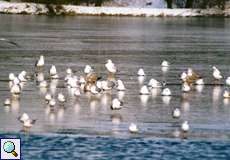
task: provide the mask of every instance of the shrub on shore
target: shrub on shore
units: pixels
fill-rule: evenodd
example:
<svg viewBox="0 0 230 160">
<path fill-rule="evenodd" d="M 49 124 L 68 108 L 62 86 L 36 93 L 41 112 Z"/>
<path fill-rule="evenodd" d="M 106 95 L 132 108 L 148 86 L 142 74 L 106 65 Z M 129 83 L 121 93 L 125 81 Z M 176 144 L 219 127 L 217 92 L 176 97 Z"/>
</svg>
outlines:
<svg viewBox="0 0 230 160">
<path fill-rule="evenodd" d="M 208 8 L 217 7 L 221 9 L 224 9 L 225 7 L 226 2 L 230 0 L 165 0 L 167 3 L 168 8 L 172 8 L 172 4 L 174 3 L 180 8 L 200 8 L 204 9 Z"/>
<path fill-rule="evenodd" d="M 68 4 L 77 5 L 84 4 L 88 6 L 89 5 L 101 6 L 104 2 L 109 1 L 111 0 L 20 0 L 23 2 L 31 2 L 35 3 L 50 4 Z"/>
<path fill-rule="evenodd" d="M 177 9 L 178 8 L 201 8 L 203 9 L 217 7 L 221 9 L 224 9 L 226 4 L 226 2 L 230 1 L 230 0 L 163 0 L 166 2 L 167 6 L 167 8 L 173 8 L 175 5 Z M 50 5 L 54 4 L 56 5 L 67 4 L 78 5 L 82 5 L 93 6 L 91 5 L 97 6 L 101 6 L 105 3 L 103 2 L 107 2 L 111 1 L 112 2 L 116 0 L 19 0 L 17 1 L 25 2 L 40 3 Z M 145 4 L 148 5 L 152 3 L 153 2 L 149 2 Z M 10 0 L 3 0 L 6 1 L 12 1 Z M 124 4 L 125 2 L 125 0 L 121 0 L 123 1 Z M 140 1 L 142 0 L 138 0 Z"/>
</svg>

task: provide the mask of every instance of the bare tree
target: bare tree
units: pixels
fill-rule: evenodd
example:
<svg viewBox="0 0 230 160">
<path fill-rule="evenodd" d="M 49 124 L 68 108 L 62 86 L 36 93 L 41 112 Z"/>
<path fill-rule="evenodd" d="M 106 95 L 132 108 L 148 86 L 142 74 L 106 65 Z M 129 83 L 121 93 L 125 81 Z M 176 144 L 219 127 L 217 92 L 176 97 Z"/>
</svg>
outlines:
<svg viewBox="0 0 230 160">
<path fill-rule="evenodd" d="M 193 4 L 194 0 L 187 0 L 185 6 L 185 8 L 193 8 Z"/>
<path fill-rule="evenodd" d="M 166 0 L 167 6 L 167 8 L 172 8 L 172 4 L 173 0 Z"/>
</svg>

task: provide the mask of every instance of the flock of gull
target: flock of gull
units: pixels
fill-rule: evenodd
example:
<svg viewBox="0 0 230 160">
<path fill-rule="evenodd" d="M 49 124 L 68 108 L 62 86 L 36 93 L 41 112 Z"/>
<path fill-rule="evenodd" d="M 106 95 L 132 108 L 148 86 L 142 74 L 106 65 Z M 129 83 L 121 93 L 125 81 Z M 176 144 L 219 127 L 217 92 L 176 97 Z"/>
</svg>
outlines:
<svg viewBox="0 0 230 160">
<path fill-rule="evenodd" d="M 94 95 L 97 95 L 110 90 L 115 89 L 118 91 L 125 91 L 126 88 L 122 80 L 116 79 L 117 67 L 109 58 L 105 65 L 108 75 L 106 79 L 102 79 L 99 74 L 95 72 L 92 66 L 86 65 L 84 69 L 84 75 L 79 76 L 75 76 L 71 68 L 66 68 L 66 75 L 64 79 L 66 88 L 70 88 L 74 89 L 74 96 L 78 97 L 82 94 L 89 92 Z M 9 74 L 9 87 L 12 97 L 5 100 L 4 103 L 5 106 L 10 106 L 11 104 L 12 98 L 20 98 L 20 95 L 23 89 L 23 83 L 24 83 L 32 79 L 32 76 L 25 71 L 23 71 L 16 75 L 12 73 Z M 180 77 L 182 86 L 182 92 L 190 92 L 193 85 L 205 85 L 205 83 L 201 76 L 197 73 L 191 68 L 188 68 L 187 71 L 183 72 Z M 140 87 L 139 94 L 142 95 L 149 95 L 152 88 L 161 88 L 161 96 L 165 96 L 169 97 L 172 96 L 171 90 L 167 87 L 167 83 L 158 81 L 158 80 L 151 78 L 147 84 Z M 42 54 L 38 60 L 35 64 L 35 70 L 34 77 L 40 88 L 47 88 L 49 84 L 42 73 L 44 69 L 45 61 L 44 57 Z M 50 108 L 54 108 L 57 102 L 61 104 L 66 103 L 67 99 L 63 93 L 59 93 L 55 95 L 51 93 L 46 93 L 44 100 Z M 18 119 L 23 125 L 23 129 L 27 131 L 35 124 L 36 120 L 31 118 L 27 113 L 23 113 Z M 122 99 L 114 98 L 111 102 L 111 110 L 120 110 L 124 106 Z M 60 79 L 55 65 L 52 65 L 49 71 L 49 79 Z M 223 76 L 217 67 L 213 66 L 213 77 L 216 81 L 220 81 L 223 77 Z M 182 133 L 187 133 L 190 128 L 188 121 L 184 121 L 181 125 L 180 129 Z M 127 129 L 132 133 L 139 133 L 139 128 L 135 123 L 131 123 Z M 179 108 L 175 108 L 172 112 L 172 117 L 176 119 L 180 118 L 181 112 Z M 146 75 L 143 68 L 140 68 L 137 72 L 137 77 L 145 77 Z M 230 92 L 227 88 L 223 93 L 223 98 L 230 98 Z M 170 65 L 169 62 L 164 60 L 161 64 L 162 67 L 167 69 Z M 230 87 L 230 76 L 225 81 L 226 85 Z"/>
</svg>

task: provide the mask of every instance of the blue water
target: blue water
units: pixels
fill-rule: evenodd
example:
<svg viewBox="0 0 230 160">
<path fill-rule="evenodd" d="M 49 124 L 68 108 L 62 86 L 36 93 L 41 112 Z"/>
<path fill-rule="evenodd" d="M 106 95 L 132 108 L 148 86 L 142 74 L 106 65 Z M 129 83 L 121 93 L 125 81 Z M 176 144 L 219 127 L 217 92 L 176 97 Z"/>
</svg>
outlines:
<svg viewBox="0 0 230 160">
<path fill-rule="evenodd" d="M 98 159 L 102 160 L 115 159 L 124 159 L 128 160 L 133 159 L 158 159 L 167 160 L 172 159 L 176 160 L 185 159 L 208 159 L 206 160 L 215 159 L 226 159 L 226 160 L 230 158 L 230 141 L 212 140 L 188 140 L 160 138 L 147 138 L 141 137 L 123 138 L 103 136 L 86 136 L 82 135 L 50 134 L 43 135 L 29 134 L 30 135 L 22 134 L 5 134 L 1 133 L 0 136 L 8 137 L 13 138 L 21 138 L 22 142 L 22 155 L 23 159 L 39 160 L 42 159 L 50 160 L 59 159 L 77 159 L 92 160 Z"/>
</svg>

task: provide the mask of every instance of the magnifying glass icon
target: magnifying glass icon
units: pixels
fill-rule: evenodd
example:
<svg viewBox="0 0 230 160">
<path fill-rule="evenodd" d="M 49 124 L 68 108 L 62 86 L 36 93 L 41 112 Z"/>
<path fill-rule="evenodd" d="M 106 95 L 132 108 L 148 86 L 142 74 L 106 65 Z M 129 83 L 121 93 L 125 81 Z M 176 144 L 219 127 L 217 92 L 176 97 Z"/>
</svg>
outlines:
<svg viewBox="0 0 230 160">
<path fill-rule="evenodd" d="M 15 150 L 15 146 L 13 142 L 9 141 L 8 141 L 4 143 L 3 148 L 5 152 L 10 153 L 15 157 L 19 156 L 18 155 L 16 151 Z"/>
</svg>

